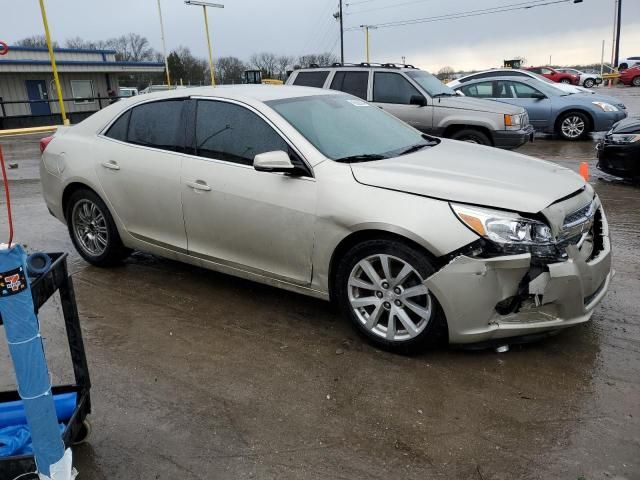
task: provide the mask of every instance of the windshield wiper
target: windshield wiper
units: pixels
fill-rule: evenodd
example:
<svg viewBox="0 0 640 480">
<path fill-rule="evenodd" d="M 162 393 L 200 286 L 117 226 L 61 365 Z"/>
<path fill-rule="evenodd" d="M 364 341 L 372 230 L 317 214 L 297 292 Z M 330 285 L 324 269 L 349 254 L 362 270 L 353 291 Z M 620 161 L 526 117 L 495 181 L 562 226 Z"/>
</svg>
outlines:
<svg viewBox="0 0 640 480">
<path fill-rule="evenodd" d="M 378 154 L 360 154 L 356 155 L 353 155 L 335 159 L 336 162 L 347 163 L 353 163 L 371 161 L 375 160 L 379 160 L 388 158 L 387 156 Z"/>
<path fill-rule="evenodd" d="M 437 144 L 436 142 L 431 142 L 433 143 L 421 143 L 413 145 L 403 150 L 398 153 L 398 156 L 407 154 L 415 152 L 422 149 L 422 148 L 429 147 L 433 146 Z"/>
</svg>

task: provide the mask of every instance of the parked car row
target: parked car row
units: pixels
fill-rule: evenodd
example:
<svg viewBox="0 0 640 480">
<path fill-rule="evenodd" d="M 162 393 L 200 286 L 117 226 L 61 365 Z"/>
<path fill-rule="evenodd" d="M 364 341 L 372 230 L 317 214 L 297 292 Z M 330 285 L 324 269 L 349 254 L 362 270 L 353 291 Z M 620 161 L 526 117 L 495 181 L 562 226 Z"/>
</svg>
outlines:
<svg viewBox="0 0 640 480">
<path fill-rule="evenodd" d="M 613 124 L 627 116 L 625 105 L 613 97 L 589 94 L 569 94 L 551 85 L 533 78 L 518 76 L 496 76 L 467 81 L 454 88 L 466 96 L 493 100 L 526 108 L 532 125 L 538 131 L 546 133 L 555 133 L 567 140 L 577 140 L 585 137 L 590 131 L 605 131 L 611 128 Z"/>
<path fill-rule="evenodd" d="M 422 132 L 453 139 L 508 149 L 517 148 L 531 139 L 533 131 L 525 108 L 462 97 L 431 74 L 411 66 L 358 64 L 341 66 L 308 68 L 294 71 L 287 80 L 287 85 L 307 86 L 342 91 L 368 101 L 401 119 Z"/>
</svg>

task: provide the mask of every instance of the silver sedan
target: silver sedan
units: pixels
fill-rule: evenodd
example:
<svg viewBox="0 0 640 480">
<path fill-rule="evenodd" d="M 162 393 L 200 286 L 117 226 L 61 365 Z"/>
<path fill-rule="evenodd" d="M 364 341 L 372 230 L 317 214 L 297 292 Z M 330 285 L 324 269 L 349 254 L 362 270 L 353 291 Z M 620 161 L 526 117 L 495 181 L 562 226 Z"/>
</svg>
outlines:
<svg viewBox="0 0 640 480">
<path fill-rule="evenodd" d="M 52 214 L 68 225 L 70 236 L 81 255 L 93 265 L 110 266 L 123 260 L 133 248 L 335 302 L 356 329 L 379 347 L 410 352 L 441 340 L 460 343 L 503 340 L 508 337 L 538 335 L 587 321 L 609 286 L 611 257 L 607 223 L 599 200 L 590 186 L 568 169 L 518 154 L 427 136 L 361 99 L 338 92 L 301 87 L 241 86 L 182 90 L 139 96 L 113 104 L 74 127 L 61 128 L 53 138 L 43 139 L 41 175 L 45 200 Z"/>
</svg>

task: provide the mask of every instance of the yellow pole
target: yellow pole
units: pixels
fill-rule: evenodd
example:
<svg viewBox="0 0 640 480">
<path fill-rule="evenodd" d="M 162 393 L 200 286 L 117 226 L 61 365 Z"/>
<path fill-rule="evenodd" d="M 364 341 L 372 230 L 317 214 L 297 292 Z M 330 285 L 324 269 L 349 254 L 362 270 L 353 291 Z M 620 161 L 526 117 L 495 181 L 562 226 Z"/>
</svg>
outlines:
<svg viewBox="0 0 640 480">
<path fill-rule="evenodd" d="M 60 83 L 55 60 L 55 56 L 51 40 L 50 34 L 44 2 L 44 0 L 39 0 L 47 44 L 56 88 L 58 99 L 62 120 L 64 125 L 69 125 L 70 123 L 66 115 L 63 98 L 61 85 Z"/>
<path fill-rule="evenodd" d="M 170 75 L 166 50 L 164 30 L 162 14 L 160 0 L 157 1 L 160 22 L 161 32 L 161 37 L 162 43 L 165 68 L 166 75 L 167 85 L 171 85 Z"/>
<path fill-rule="evenodd" d="M 211 42 L 210 38 L 208 21 L 207 12 L 206 6 L 203 5 L 204 18 L 209 54 L 209 62 L 211 77 L 211 85 L 215 87 L 215 79 L 212 52 Z"/>
<path fill-rule="evenodd" d="M 366 62 L 368 63 L 370 62 L 369 45 L 369 27 L 365 25 L 366 48 Z"/>
</svg>

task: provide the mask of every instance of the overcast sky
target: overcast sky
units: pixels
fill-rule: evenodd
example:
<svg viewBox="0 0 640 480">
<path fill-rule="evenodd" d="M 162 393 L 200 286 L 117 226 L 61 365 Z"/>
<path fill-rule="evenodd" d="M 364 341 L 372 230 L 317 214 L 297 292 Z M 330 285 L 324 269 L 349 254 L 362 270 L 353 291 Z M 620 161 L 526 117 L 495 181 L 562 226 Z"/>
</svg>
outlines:
<svg viewBox="0 0 640 480">
<path fill-rule="evenodd" d="M 371 31 L 371 62 L 399 62 L 404 55 L 407 61 L 434 72 L 446 64 L 460 70 L 501 65 L 503 59 L 524 56 L 530 65 L 547 64 L 552 54 L 552 64 L 571 64 L 600 62 L 601 41 L 605 40 L 605 60 L 611 57 L 614 0 L 585 0 L 580 4 L 566 3 L 490 15 L 381 29 Z M 225 3 L 225 9 L 209 9 L 214 56 L 234 55 L 246 60 L 253 52 L 264 51 L 292 55 L 331 50 L 339 55 L 339 28 L 332 15 L 337 9 L 338 0 L 213 0 Z M 147 37 L 154 48 L 161 50 L 160 33 L 156 0 L 46 0 L 51 31 L 54 39 L 62 44 L 66 38 L 78 36 L 91 40 L 105 39 L 130 32 L 136 32 Z M 345 5 L 344 28 L 402 20 L 435 16 L 521 3 L 525 0 L 343 0 Z M 206 45 L 201 7 L 185 6 L 183 0 L 161 0 L 168 51 L 180 45 L 188 46 L 196 56 L 206 57 Z M 43 31 L 37 0 L 0 0 L 0 40 L 11 42 Z M 640 0 L 623 0 L 621 56 L 640 55 Z M 364 33 L 359 30 L 345 32 L 345 60 L 353 62 L 364 61 Z"/>
</svg>

